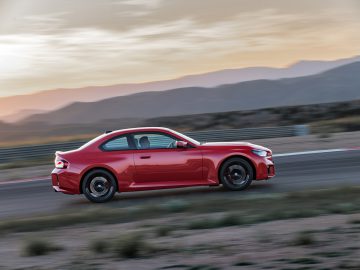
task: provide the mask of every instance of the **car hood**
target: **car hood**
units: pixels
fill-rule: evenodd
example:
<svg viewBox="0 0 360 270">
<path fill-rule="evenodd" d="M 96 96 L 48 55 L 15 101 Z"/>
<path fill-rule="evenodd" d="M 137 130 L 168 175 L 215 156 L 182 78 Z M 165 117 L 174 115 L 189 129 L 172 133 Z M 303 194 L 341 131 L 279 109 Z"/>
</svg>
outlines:
<svg viewBox="0 0 360 270">
<path fill-rule="evenodd" d="M 209 147 L 211 148 L 216 147 L 226 147 L 230 148 L 239 147 L 247 148 L 264 150 L 267 151 L 271 151 L 271 150 L 265 147 L 247 142 L 240 142 L 236 141 L 234 142 L 210 142 L 202 143 L 201 145 L 206 148 Z"/>
</svg>

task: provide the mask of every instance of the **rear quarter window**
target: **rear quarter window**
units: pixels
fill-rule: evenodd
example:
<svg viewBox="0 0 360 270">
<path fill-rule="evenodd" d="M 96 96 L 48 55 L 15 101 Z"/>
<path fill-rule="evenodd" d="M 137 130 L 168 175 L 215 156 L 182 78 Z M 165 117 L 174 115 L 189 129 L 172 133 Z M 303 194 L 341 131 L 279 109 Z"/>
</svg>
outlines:
<svg viewBox="0 0 360 270">
<path fill-rule="evenodd" d="M 128 138 L 125 136 L 121 136 L 123 137 L 118 137 L 110 140 L 104 143 L 101 148 L 106 151 L 126 150 L 127 150 L 131 149 L 128 142 Z"/>
</svg>

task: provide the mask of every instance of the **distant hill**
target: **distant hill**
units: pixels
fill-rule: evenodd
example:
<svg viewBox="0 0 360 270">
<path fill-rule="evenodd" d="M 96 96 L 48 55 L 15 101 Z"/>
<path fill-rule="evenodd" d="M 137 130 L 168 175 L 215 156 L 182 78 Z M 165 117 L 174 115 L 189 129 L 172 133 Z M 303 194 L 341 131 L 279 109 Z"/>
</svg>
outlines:
<svg viewBox="0 0 360 270">
<path fill-rule="evenodd" d="M 285 68 L 254 67 L 246 68 L 232 69 L 217 71 L 203 74 L 191 75 L 176 79 L 136 84 L 123 84 L 108 86 L 94 86 L 75 89 L 60 89 L 44 91 L 28 95 L 23 95 L 0 98 L 0 120 L 10 122 L 23 118 L 32 114 L 34 110 L 41 111 L 50 111 L 55 110 L 75 102 L 91 102 L 118 96 L 122 96 L 140 92 L 153 91 L 160 91 L 178 88 L 193 87 L 215 87 L 221 85 L 263 79 L 269 79 L 273 80 L 283 78 L 289 78 L 312 75 L 343 65 L 358 61 L 360 61 L 360 56 L 332 61 L 302 61 Z M 20 113 L 22 117 L 7 117 Z"/>
<path fill-rule="evenodd" d="M 20 145 L 42 144 L 46 143 L 55 142 L 75 141 L 82 140 L 86 141 L 97 136 L 106 130 L 113 130 L 133 127 L 146 126 L 162 126 L 171 128 L 180 131 L 214 130 L 221 129 L 232 129 L 258 127 L 268 127 L 292 125 L 297 124 L 309 124 L 312 133 L 327 134 L 333 132 L 343 132 L 360 130 L 360 100 L 353 101 L 281 107 L 253 110 L 248 110 L 214 113 L 197 114 L 168 117 L 163 117 L 144 119 L 128 119 L 106 120 L 90 124 L 80 124 L 52 125 L 41 123 L 8 124 L 0 122 L 0 147 Z"/>
<path fill-rule="evenodd" d="M 18 112 L 13 113 L 8 115 L 6 115 L 2 118 L 6 119 L 6 122 L 9 123 L 14 123 L 19 121 L 22 120 L 30 115 L 41 114 L 47 112 L 43 110 L 38 110 L 26 109 Z"/>
<path fill-rule="evenodd" d="M 258 80 L 220 86 L 213 88 L 190 87 L 158 92 L 149 92 L 139 93 L 127 96 L 117 97 L 96 102 L 84 103 L 78 102 L 49 113 L 36 115 L 27 118 L 24 122 L 43 122 L 51 124 L 93 123 L 108 119 L 137 118 L 144 118 L 157 117 L 232 111 L 250 110 L 283 106 L 301 105 L 355 100 L 360 98 L 360 62 L 355 62 L 315 75 L 295 78 L 275 80 Z"/>
</svg>

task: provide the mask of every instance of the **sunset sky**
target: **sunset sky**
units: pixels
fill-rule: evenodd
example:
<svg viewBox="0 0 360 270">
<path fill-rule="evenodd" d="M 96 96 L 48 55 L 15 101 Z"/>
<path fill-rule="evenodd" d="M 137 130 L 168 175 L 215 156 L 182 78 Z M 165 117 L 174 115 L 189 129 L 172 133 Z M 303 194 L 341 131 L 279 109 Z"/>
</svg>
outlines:
<svg viewBox="0 0 360 270">
<path fill-rule="evenodd" d="M 63 87 L 69 88 L 93 85 L 108 85 L 120 83 L 132 83 L 168 79 L 196 73 L 203 73 L 215 70 L 252 66 L 285 66 L 303 59 L 331 60 L 360 54 L 360 0 L 354 0 L 156 0 L 0 0 L 0 96 L 13 95 Z"/>
</svg>

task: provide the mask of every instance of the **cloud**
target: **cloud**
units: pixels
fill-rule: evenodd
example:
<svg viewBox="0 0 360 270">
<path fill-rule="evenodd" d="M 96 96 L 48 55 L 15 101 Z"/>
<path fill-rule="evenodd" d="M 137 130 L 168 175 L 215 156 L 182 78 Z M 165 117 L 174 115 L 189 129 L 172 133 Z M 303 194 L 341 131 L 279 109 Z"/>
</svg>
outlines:
<svg viewBox="0 0 360 270">
<path fill-rule="evenodd" d="M 247 1 L 239 0 L 227 0 L 219 1 L 209 0 L 185 1 L 175 0 L 171 1 L 119 0 L 98 1 L 92 5 L 86 4 L 89 0 L 60 1 L 50 5 L 46 1 L 34 0 L 34 4 L 26 9 L 19 9 L 19 0 L 13 0 L 7 4 L 9 13 L 23 14 L 23 18 L 16 23 L 11 23 L 9 14 L 1 19 L 8 22 L 6 29 L 0 28 L 0 89 L 8 89 L 7 94 L 51 88 L 135 82 L 157 80 L 218 69 L 254 65 L 283 65 L 301 58 L 341 57 L 354 53 L 360 44 L 358 11 L 356 9 L 327 7 L 317 11 L 317 4 L 311 5 L 316 11 L 310 11 L 305 4 L 303 9 L 295 10 L 301 3 L 296 3 L 292 9 L 288 1 L 277 1 L 283 5 L 265 4 L 260 7 Z"/>
<path fill-rule="evenodd" d="M 136 8 L 148 8 L 152 9 L 160 6 L 164 1 L 165 0 L 122 0 L 118 1 L 113 2 L 120 5 L 123 5 L 136 6 Z"/>
</svg>

